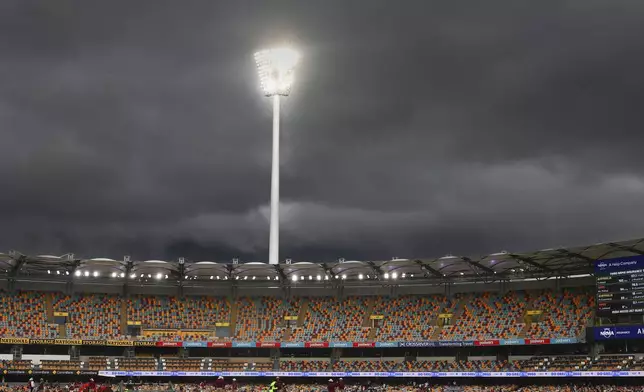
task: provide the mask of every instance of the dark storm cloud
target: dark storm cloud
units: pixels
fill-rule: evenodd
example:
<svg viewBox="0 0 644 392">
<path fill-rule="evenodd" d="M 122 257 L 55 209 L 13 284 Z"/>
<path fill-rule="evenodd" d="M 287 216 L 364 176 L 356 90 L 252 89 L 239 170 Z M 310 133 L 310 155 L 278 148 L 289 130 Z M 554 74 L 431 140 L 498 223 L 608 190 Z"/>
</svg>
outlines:
<svg viewBox="0 0 644 392">
<path fill-rule="evenodd" d="M 644 209 L 644 162 L 641 157 L 644 90 L 644 42 L 644 6 L 634 1 L 507 2 L 350 1 L 298 2 L 127 1 L 3 1 L 0 6 L 0 176 L 4 186 L 0 198 L 0 249 L 16 249 L 30 253 L 75 253 L 88 256 L 187 257 L 194 259 L 263 259 L 266 253 L 270 156 L 270 103 L 258 94 L 251 55 L 256 48 L 277 40 L 292 40 L 304 53 L 295 91 L 284 106 L 283 159 L 282 255 L 297 259 L 376 258 L 469 254 L 581 244 L 643 236 L 644 226 L 639 217 Z"/>
</svg>

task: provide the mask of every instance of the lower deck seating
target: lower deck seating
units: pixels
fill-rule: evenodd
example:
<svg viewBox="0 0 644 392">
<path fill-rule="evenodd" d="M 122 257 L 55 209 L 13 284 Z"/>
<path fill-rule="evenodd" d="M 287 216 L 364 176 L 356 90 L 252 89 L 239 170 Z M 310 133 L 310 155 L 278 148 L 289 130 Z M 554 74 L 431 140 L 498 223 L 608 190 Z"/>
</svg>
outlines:
<svg viewBox="0 0 644 392">
<path fill-rule="evenodd" d="M 187 358 L 161 358 L 161 369 L 165 371 L 201 371 L 202 367 L 203 359 Z"/>
<path fill-rule="evenodd" d="M 157 360 L 154 358 L 116 358 L 113 360 L 114 366 L 114 370 L 123 371 L 154 371 L 158 370 Z"/>
<path fill-rule="evenodd" d="M 0 369 L 25 370 L 28 370 L 33 368 L 33 364 L 31 360 L 3 360 L 1 361 L 0 362 Z"/>
<path fill-rule="evenodd" d="M 280 371 L 297 372 L 321 372 L 329 370 L 330 362 L 329 360 L 281 360 L 280 363 Z"/>
<path fill-rule="evenodd" d="M 81 370 L 81 361 L 63 360 L 42 360 L 40 366 L 41 370 L 54 371 L 77 370 Z"/>
</svg>

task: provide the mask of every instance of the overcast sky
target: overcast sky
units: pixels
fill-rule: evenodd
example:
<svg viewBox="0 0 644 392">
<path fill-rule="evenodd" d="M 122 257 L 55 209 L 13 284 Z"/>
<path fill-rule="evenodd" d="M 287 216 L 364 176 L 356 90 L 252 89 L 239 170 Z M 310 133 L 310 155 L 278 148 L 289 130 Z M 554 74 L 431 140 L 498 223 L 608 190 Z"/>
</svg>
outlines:
<svg viewBox="0 0 644 392">
<path fill-rule="evenodd" d="M 341 0 L 282 1 L 110 0 L 46 1 L 2 0 L 0 12 L 0 252 L 15 249 L 28 254 L 75 254 L 87 257 L 177 258 L 227 260 L 235 256 L 254 261 L 267 258 L 271 127 L 270 101 L 259 94 L 252 55 L 256 49 L 277 42 L 293 42 L 303 54 L 296 87 L 284 106 L 282 149 L 282 256 L 297 260 L 386 259 L 393 257 L 437 257 L 447 254 L 476 255 L 503 250 L 522 251 L 644 237 L 644 3 L 640 0 L 539 0 L 525 1 Z"/>
</svg>

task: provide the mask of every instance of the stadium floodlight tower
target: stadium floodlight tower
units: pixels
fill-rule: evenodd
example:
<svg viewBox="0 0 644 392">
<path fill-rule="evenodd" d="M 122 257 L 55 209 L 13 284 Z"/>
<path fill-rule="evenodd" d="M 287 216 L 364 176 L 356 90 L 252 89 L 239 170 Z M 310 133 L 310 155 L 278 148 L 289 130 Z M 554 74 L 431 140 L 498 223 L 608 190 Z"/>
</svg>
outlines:
<svg viewBox="0 0 644 392">
<path fill-rule="evenodd" d="M 272 161 L 271 182 L 270 221 L 269 250 L 269 264 L 279 264 L 279 210 L 280 188 L 280 96 L 289 96 L 294 80 L 294 71 L 300 59 L 299 53 L 292 48 L 284 47 L 262 50 L 254 54 L 262 90 L 265 96 L 273 98 Z"/>
</svg>

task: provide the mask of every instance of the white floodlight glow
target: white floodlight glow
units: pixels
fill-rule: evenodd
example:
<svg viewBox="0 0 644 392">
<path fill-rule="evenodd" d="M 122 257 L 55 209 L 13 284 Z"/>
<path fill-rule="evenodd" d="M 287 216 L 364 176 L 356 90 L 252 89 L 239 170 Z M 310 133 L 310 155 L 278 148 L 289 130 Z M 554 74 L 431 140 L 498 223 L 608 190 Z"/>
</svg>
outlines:
<svg viewBox="0 0 644 392">
<path fill-rule="evenodd" d="M 81 271 L 77 270 L 76 270 L 74 274 L 74 275 L 78 277 L 79 276 L 81 276 Z"/>
<path fill-rule="evenodd" d="M 252 276 L 252 280 L 255 280 L 256 278 L 256 276 Z"/>
<path fill-rule="evenodd" d="M 347 277 L 347 276 L 348 275 L 344 274 L 341 276 L 344 281 Z"/>
<path fill-rule="evenodd" d="M 98 271 L 94 271 L 93 274 L 94 277 L 98 277 L 99 276 L 99 272 Z"/>
<path fill-rule="evenodd" d="M 278 281 L 279 280 L 279 276 L 275 276 L 275 280 Z"/>
<path fill-rule="evenodd" d="M 385 273 L 384 275 L 384 279 L 389 279 L 389 273 Z"/>
<path fill-rule="evenodd" d="M 271 277 L 269 276 L 267 276 L 267 280 L 271 280 Z"/>
<path fill-rule="evenodd" d="M 60 271 L 57 270 L 56 273 L 58 275 L 60 275 Z"/>
<path fill-rule="evenodd" d="M 324 280 L 329 280 L 329 276 L 327 275 L 325 275 Z"/>
<path fill-rule="evenodd" d="M 318 274 L 316 277 L 319 282 L 322 278 L 321 275 Z"/>
<path fill-rule="evenodd" d="M 313 278 L 310 274 L 309 276 L 309 280 L 313 280 Z"/>
<path fill-rule="evenodd" d="M 90 275 L 89 271 L 84 271 L 84 276 L 87 277 Z"/>
<path fill-rule="evenodd" d="M 304 280 L 305 278 L 303 274 L 301 277 L 300 275 L 300 280 Z"/>
<path fill-rule="evenodd" d="M 244 280 L 247 280 L 248 278 L 248 276 L 244 276 Z"/>
<path fill-rule="evenodd" d="M 121 272 L 120 275 L 121 278 L 124 278 L 125 277 L 125 273 L 123 272 Z"/>
<path fill-rule="evenodd" d="M 165 278 L 166 279 L 168 279 L 168 275 L 166 273 Z"/>
<path fill-rule="evenodd" d="M 69 271 L 66 271 L 66 275 L 69 275 Z"/>
<path fill-rule="evenodd" d="M 300 59 L 299 53 L 292 48 L 284 47 L 279 48 L 269 49 L 258 51 L 254 56 L 256 63 L 262 91 L 267 96 L 281 95 L 286 97 L 290 93 L 294 80 L 294 71 Z"/>
<path fill-rule="evenodd" d="M 131 279 L 135 279 L 136 278 L 136 274 L 132 273 L 130 276 Z"/>
<path fill-rule="evenodd" d="M 51 271 L 49 270 L 46 271 L 48 272 L 46 273 L 51 274 Z"/>
<path fill-rule="evenodd" d="M 297 275 L 293 275 L 292 278 L 292 279 L 294 282 L 297 281 L 298 278 Z"/>
<path fill-rule="evenodd" d="M 392 279 L 397 279 L 398 275 L 396 272 L 393 272 L 391 275 Z"/>
<path fill-rule="evenodd" d="M 111 277 L 114 278 L 118 275 L 117 274 L 116 272 L 112 272 Z"/>
<path fill-rule="evenodd" d="M 404 278 L 406 277 L 406 273 L 402 273 L 401 277 Z"/>
<path fill-rule="evenodd" d="M 161 278 L 162 280 L 163 274 L 159 273 L 158 273 L 156 275 L 156 279 L 160 280 Z"/>
<path fill-rule="evenodd" d="M 359 274 L 358 277 L 359 280 L 362 280 L 364 278 L 363 274 Z"/>
</svg>

